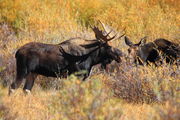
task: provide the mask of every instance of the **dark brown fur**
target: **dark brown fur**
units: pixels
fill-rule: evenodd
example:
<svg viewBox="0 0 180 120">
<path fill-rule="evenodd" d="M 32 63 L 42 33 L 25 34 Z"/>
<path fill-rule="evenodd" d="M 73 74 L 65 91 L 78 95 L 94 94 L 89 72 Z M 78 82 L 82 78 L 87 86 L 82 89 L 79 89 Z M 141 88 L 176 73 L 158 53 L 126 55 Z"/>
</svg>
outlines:
<svg viewBox="0 0 180 120">
<path fill-rule="evenodd" d="M 16 56 L 16 60 L 17 70 L 16 79 L 11 85 L 9 90 L 9 94 L 17 88 L 18 88 L 24 78 L 26 79 L 25 85 L 24 88 L 25 91 L 29 91 L 32 89 L 34 82 L 35 78 L 40 74 L 49 77 L 67 77 L 67 75 L 69 75 L 73 73 L 79 72 L 83 70 L 86 73 L 82 73 L 78 75 L 83 76 L 83 80 L 85 80 L 89 75 L 91 70 L 94 65 L 99 64 L 104 68 L 106 68 L 106 65 L 110 63 L 114 60 L 118 62 L 122 61 L 121 60 L 120 57 L 122 56 L 122 52 L 118 49 L 113 47 L 108 44 L 108 41 L 112 40 L 117 36 L 115 35 L 111 37 L 109 36 L 110 32 L 100 30 L 99 28 L 95 26 L 93 27 L 91 26 L 96 38 L 95 40 L 88 40 L 80 38 L 73 38 L 56 45 L 40 43 L 36 42 L 29 43 L 25 45 L 18 49 L 15 56 Z M 104 32 L 108 34 L 105 35 Z"/>
<path fill-rule="evenodd" d="M 159 38 L 152 42 L 146 43 L 146 39 L 143 38 L 139 43 L 135 44 L 132 43 L 129 39 L 130 38 L 125 37 L 125 42 L 129 47 L 128 51 L 129 53 L 130 58 L 137 64 L 141 64 L 141 65 L 145 63 L 151 62 L 155 64 L 155 65 L 159 65 L 157 63 L 163 62 L 161 61 L 163 60 L 167 61 L 165 62 L 171 64 L 175 62 L 177 64 L 178 64 L 180 57 L 180 48 L 178 44 L 171 42 L 165 39 Z"/>
<path fill-rule="evenodd" d="M 54 45 L 52 44 L 47 44 L 36 42 L 32 42 L 27 44 L 23 46 L 18 49 L 15 56 L 16 58 L 16 67 L 17 71 L 16 80 L 11 84 L 10 88 L 10 92 L 11 94 L 12 90 L 18 88 L 24 78 L 26 81 L 24 86 L 24 90 L 31 90 L 32 88 L 37 75 L 41 75 L 49 77 L 65 77 L 70 74 L 84 70 L 88 71 L 87 72 L 80 75 L 83 76 L 83 80 L 87 78 L 88 77 L 92 67 L 93 66 L 97 64 L 101 64 L 105 68 L 107 63 L 108 64 L 115 59 L 118 62 L 120 62 L 120 57 L 122 54 L 120 50 L 116 48 L 114 48 L 108 45 L 108 43 L 97 40 L 87 40 L 80 38 L 72 38 L 74 39 L 67 40 L 59 44 Z"/>
</svg>

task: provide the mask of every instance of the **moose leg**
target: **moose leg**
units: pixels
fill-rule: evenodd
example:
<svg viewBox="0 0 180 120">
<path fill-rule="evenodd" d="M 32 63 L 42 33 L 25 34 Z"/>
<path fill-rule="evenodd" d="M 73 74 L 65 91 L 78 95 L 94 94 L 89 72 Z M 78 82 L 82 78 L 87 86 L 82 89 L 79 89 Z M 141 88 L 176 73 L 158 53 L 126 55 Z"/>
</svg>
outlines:
<svg viewBox="0 0 180 120">
<path fill-rule="evenodd" d="M 19 75 L 17 74 L 15 81 L 12 83 L 9 89 L 9 95 L 15 91 L 15 89 L 19 88 L 19 87 L 23 80 L 24 77 L 25 79 L 25 76 L 23 75 Z"/>
<path fill-rule="evenodd" d="M 16 54 L 16 79 L 15 80 L 11 85 L 9 89 L 9 95 L 16 89 L 19 87 L 23 80 L 28 74 L 29 73 L 27 69 L 26 62 L 26 58 L 24 56 L 20 55 L 17 53 Z"/>
<path fill-rule="evenodd" d="M 87 77 L 88 79 L 89 74 L 90 76 L 91 70 L 87 70 L 87 73 L 84 74 L 84 76 L 82 80 L 85 81 L 86 79 Z"/>
<path fill-rule="evenodd" d="M 76 72 L 78 72 L 82 69 L 80 69 L 78 64 L 76 63 L 72 63 L 74 64 L 70 64 L 68 67 L 68 75 L 70 75 Z"/>
<path fill-rule="evenodd" d="M 92 69 L 92 67 L 87 65 L 86 68 L 86 73 L 84 75 L 82 80 L 85 81 L 86 79 L 87 78 L 88 78 L 91 73 Z"/>
<path fill-rule="evenodd" d="M 34 73 L 30 73 L 26 78 L 26 81 L 23 89 L 25 93 L 30 93 L 31 90 L 34 84 L 34 82 L 37 76 L 38 75 Z"/>
</svg>

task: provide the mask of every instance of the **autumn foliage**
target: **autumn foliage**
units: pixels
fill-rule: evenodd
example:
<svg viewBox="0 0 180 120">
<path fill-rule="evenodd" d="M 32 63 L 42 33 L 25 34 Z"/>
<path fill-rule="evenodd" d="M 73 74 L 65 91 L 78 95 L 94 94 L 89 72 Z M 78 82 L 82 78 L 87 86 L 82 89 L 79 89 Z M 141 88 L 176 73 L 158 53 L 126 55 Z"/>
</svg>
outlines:
<svg viewBox="0 0 180 120">
<path fill-rule="evenodd" d="M 171 41 L 180 44 L 179 30 L 180 24 L 180 0 L 1 0 L 0 3 L 0 119 L 11 120 L 17 119 L 18 120 L 68 120 L 125 120 L 180 120 L 180 101 L 179 97 L 180 87 L 180 69 L 176 66 L 165 64 L 159 67 L 152 66 L 135 66 L 128 63 L 124 58 L 121 64 L 111 65 L 111 69 L 108 74 L 105 71 L 99 70 L 98 66 L 94 67 L 92 74 L 84 83 L 73 75 L 69 76 L 67 79 L 39 77 L 36 81 L 31 95 L 25 95 L 20 88 L 11 97 L 7 96 L 8 86 L 15 77 L 15 60 L 14 56 L 17 49 L 24 44 L 32 41 L 56 44 L 73 37 L 82 37 L 88 39 L 93 39 L 94 35 L 89 27 L 89 23 L 94 24 L 99 20 L 113 27 L 116 31 L 121 32 L 125 27 L 126 35 L 133 39 L 134 42 L 138 42 L 141 37 L 148 36 L 147 41 L 152 41 L 157 38 L 165 38 Z M 127 54 L 127 47 L 122 39 L 110 42 L 113 46 L 118 48 Z"/>
</svg>

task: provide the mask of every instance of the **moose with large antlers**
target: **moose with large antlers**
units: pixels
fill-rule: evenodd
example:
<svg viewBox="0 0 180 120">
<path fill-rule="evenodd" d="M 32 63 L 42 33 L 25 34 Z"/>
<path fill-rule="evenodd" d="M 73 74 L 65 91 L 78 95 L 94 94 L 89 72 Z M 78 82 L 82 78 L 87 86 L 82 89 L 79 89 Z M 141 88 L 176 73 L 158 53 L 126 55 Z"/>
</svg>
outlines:
<svg viewBox="0 0 180 120">
<path fill-rule="evenodd" d="M 10 95 L 14 90 L 18 88 L 22 82 L 23 79 L 26 79 L 25 83 L 24 88 L 23 88 L 25 92 L 30 92 L 33 86 L 35 80 L 38 75 L 41 75 L 49 77 L 67 77 L 67 75 L 84 70 L 86 71 L 81 74 L 82 77 L 83 75 L 83 80 L 85 80 L 89 75 L 92 67 L 97 64 L 101 64 L 103 68 L 106 68 L 106 65 L 110 63 L 114 60 L 117 62 L 121 61 L 122 52 L 118 49 L 113 47 L 108 44 L 108 41 L 122 37 L 124 35 L 118 36 L 116 33 L 114 36 L 110 36 L 110 35 L 112 31 L 106 31 L 105 25 L 100 22 L 103 27 L 104 27 L 104 31 L 100 30 L 97 26 L 91 27 L 95 35 L 96 39 L 92 40 L 88 40 L 81 38 L 73 38 L 65 41 L 59 44 L 47 44 L 36 42 L 32 42 L 27 44 L 23 46 L 18 49 L 15 55 L 16 59 L 16 77 L 15 81 L 11 84 L 9 91 Z"/>
</svg>

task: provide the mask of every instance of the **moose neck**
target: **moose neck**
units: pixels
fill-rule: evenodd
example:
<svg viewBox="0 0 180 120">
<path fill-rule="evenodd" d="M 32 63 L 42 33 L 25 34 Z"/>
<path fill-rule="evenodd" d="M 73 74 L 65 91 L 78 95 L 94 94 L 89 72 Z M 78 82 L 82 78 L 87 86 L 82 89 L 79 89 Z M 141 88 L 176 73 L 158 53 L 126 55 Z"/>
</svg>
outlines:
<svg viewBox="0 0 180 120">
<path fill-rule="evenodd" d="M 100 48 L 96 50 L 92 53 L 91 54 L 87 59 L 87 61 L 89 61 L 91 66 L 96 65 L 102 62 L 103 58 L 105 57 L 105 53 L 103 52 L 105 52 L 103 47 L 100 47 Z"/>
</svg>

